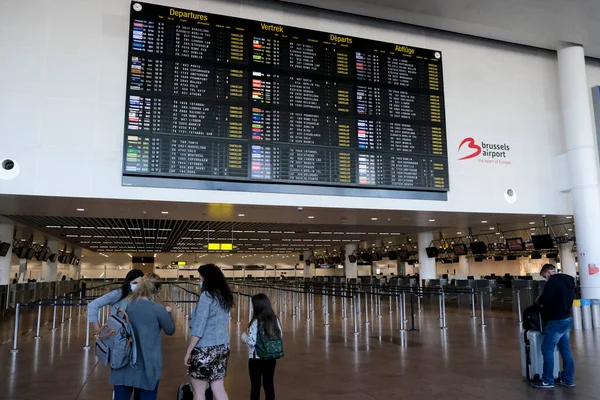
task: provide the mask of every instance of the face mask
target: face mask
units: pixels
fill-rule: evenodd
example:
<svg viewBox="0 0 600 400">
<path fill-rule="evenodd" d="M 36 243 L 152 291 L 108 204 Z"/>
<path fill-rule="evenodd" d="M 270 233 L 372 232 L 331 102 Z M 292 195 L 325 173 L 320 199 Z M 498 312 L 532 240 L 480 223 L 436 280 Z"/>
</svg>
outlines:
<svg viewBox="0 0 600 400">
<path fill-rule="evenodd" d="M 131 291 L 135 291 L 135 290 L 137 286 L 137 284 L 135 283 L 130 283 L 130 287 Z"/>
<path fill-rule="evenodd" d="M 201 280 L 199 283 L 199 286 L 202 290 L 203 284 L 203 283 Z"/>
</svg>

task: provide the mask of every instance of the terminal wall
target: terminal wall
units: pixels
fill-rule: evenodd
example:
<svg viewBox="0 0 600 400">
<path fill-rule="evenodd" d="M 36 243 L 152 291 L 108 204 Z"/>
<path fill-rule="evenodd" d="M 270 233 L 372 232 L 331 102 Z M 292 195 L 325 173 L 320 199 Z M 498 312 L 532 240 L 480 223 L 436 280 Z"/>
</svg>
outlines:
<svg viewBox="0 0 600 400">
<path fill-rule="evenodd" d="M 571 212 L 568 195 L 558 189 L 567 187 L 564 162 L 557 162 L 557 156 L 564 152 L 557 80 L 557 62 L 555 53 L 335 13 L 271 2 L 220 0 L 157 0 L 166 5 L 327 31 L 414 46 L 442 50 L 443 57 L 450 182 L 447 202 L 315 196 L 123 187 L 121 183 L 128 34 L 129 0 L 78 1 L 68 0 L 3 2 L 0 8 L 0 54 L 9 55 L 0 62 L 0 159 L 9 158 L 17 162 L 20 173 L 14 180 L 0 180 L 0 193 L 52 196 L 331 207 L 514 213 L 566 214 Z M 483 158 L 459 161 L 458 145 L 469 136 L 479 143 L 507 143 L 511 148 L 501 165 Z M 505 191 L 510 188 L 517 193 L 517 201 L 511 204 L 505 200 Z M 590 62 L 589 76 L 600 78 L 600 66 Z"/>
</svg>

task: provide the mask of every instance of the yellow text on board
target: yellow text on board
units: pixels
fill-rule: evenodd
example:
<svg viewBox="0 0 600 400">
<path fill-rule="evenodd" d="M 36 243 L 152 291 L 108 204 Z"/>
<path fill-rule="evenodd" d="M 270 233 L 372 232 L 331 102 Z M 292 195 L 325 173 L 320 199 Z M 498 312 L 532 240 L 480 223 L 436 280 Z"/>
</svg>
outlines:
<svg viewBox="0 0 600 400">
<path fill-rule="evenodd" d="M 281 26 L 271 24 L 261 23 L 261 27 L 263 30 L 281 33 L 285 32 L 284 31 L 283 27 Z"/>
<path fill-rule="evenodd" d="M 395 47 L 395 51 L 406 54 L 413 55 L 415 52 L 416 51 L 412 48 L 405 46 L 396 45 Z"/>
<path fill-rule="evenodd" d="M 171 8 L 170 10 L 170 14 L 171 16 L 175 16 L 181 18 L 188 18 L 196 20 L 204 21 L 208 21 L 208 17 L 207 15 L 191 12 L 186 11 L 182 11 Z"/>
<path fill-rule="evenodd" d="M 334 34 L 330 34 L 330 40 L 333 42 L 343 43 L 352 44 L 352 38 L 348 37 L 344 37 L 338 36 Z"/>
</svg>

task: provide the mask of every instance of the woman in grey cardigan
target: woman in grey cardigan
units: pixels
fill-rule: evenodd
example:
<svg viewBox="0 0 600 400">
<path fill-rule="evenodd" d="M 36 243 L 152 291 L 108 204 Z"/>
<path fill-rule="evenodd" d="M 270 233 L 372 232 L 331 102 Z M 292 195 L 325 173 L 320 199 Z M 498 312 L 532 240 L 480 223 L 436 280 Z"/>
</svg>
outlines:
<svg viewBox="0 0 600 400">
<path fill-rule="evenodd" d="M 156 400 L 162 367 L 161 330 L 170 336 L 174 334 L 175 327 L 170 308 L 152 301 L 158 291 L 156 282 L 145 276 L 127 299 L 128 303 L 126 311 L 134 331 L 137 354 L 137 364 L 134 368 L 130 365 L 116 370 L 111 370 L 109 382 L 114 386 L 114 400 L 129 400 L 135 388 L 141 400 Z"/>
<path fill-rule="evenodd" d="M 224 383 L 230 351 L 229 344 L 229 312 L 233 305 L 233 295 L 220 269 L 213 264 L 209 264 L 199 267 L 201 293 L 199 301 L 192 317 L 190 337 L 188 348 L 183 361 L 187 367 L 194 393 L 194 400 L 204 400 L 206 387 L 210 382 L 211 389 L 216 400 L 228 400 L 228 396 L 224 388 Z"/>
<path fill-rule="evenodd" d="M 101 328 L 99 321 L 99 310 L 103 307 L 109 305 L 111 306 L 111 314 L 115 314 L 118 309 L 123 307 L 129 294 L 134 291 L 138 283 L 140 283 L 144 274 L 140 269 L 133 269 L 127 273 L 123 286 L 100 297 L 89 303 L 87 309 L 88 319 L 88 323 L 92 323 L 96 332 L 99 333 Z"/>
</svg>

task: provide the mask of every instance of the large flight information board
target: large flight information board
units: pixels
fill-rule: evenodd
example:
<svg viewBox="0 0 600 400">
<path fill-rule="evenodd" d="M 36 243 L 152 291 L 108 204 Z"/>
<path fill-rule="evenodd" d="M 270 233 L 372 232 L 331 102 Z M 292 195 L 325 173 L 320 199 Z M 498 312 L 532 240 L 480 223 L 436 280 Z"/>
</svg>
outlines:
<svg viewBox="0 0 600 400">
<path fill-rule="evenodd" d="M 124 151 L 124 176 L 269 183 L 323 187 L 339 187 L 444 192 L 449 190 L 442 65 L 442 54 L 436 51 L 268 23 L 136 2 L 131 7 Z"/>
</svg>

